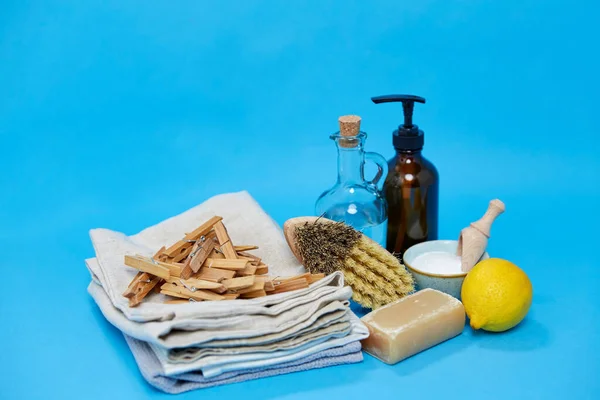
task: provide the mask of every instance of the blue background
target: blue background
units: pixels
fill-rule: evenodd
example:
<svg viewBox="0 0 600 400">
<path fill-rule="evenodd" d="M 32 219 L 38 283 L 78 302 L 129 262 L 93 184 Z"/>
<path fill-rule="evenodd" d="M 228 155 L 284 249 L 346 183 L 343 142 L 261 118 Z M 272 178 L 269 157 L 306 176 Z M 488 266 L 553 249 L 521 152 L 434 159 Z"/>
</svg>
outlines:
<svg viewBox="0 0 600 400">
<path fill-rule="evenodd" d="M 336 154 L 328 135 L 337 129 L 337 116 L 352 113 L 362 115 L 368 150 L 392 157 L 391 130 L 401 122 L 399 105 L 372 105 L 370 96 L 399 92 L 425 96 L 428 104 L 416 106 L 415 120 L 426 133 L 425 155 L 437 165 L 441 176 L 440 237 L 455 239 L 460 229 L 481 216 L 491 198 L 502 198 L 508 209 L 494 225 L 488 251 L 519 265 L 529 274 L 535 290 L 532 308 L 524 323 L 504 334 L 474 333 L 468 326 L 461 336 L 391 367 L 366 356 L 364 363 L 288 375 L 184 394 L 178 398 L 269 399 L 332 398 L 349 399 L 378 394 L 386 398 L 558 398 L 599 399 L 600 264 L 597 257 L 600 196 L 598 98 L 600 83 L 598 8 L 592 1 L 264 1 L 1 1 L 0 8 L 0 266 L 4 277 L 0 297 L 0 399 L 40 398 L 137 399 L 168 397 L 145 384 L 120 333 L 106 322 L 85 290 L 90 279 L 82 261 L 93 254 L 87 230 L 101 226 L 131 234 L 183 211 L 218 193 L 247 189 L 281 225 L 289 217 L 311 214 L 316 197 L 335 182 Z"/>
</svg>

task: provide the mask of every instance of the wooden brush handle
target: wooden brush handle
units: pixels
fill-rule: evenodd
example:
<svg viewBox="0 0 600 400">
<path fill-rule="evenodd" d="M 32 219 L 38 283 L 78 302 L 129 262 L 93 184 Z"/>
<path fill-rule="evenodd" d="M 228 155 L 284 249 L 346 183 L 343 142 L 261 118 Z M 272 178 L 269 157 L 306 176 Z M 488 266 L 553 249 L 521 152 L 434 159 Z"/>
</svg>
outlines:
<svg viewBox="0 0 600 400">
<path fill-rule="evenodd" d="M 283 231 L 284 231 L 284 235 L 290 249 L 299 262 L 303 265 L 303 261 L 298 244 L 296 240 L 296 235 L 295 231 L 296 227 L 302 225 L 306 223 L 334 223 L 334 221 L 328 219 L 323 217 L 308 216 L 306 217 L 297 217 L 288 219 L 284 224 Z"/>
<path fill-rule="evenodd" d="M 475 222 L 471 223 L 471 226 L 476 229 L 489 238 L 490 236 L 491 225 L 497 217 L 505 211 L 505 206 L 503 202 L 497 199 L 493 199 L 489 204 L 488 209 L 482 218 Z"/>
</svg>

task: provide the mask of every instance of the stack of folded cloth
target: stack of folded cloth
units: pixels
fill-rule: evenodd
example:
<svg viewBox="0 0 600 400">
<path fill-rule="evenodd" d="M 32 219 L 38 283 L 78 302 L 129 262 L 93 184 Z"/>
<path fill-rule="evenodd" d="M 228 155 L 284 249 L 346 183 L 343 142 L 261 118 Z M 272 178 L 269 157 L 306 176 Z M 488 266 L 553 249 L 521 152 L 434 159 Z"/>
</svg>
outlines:
<svg viewBox="0 0 600 400">
<path fill-rule="evenodd" d="M 92 277 L 88 290 L 108 321 L 122 331 L 143 376 L 152 385 L 166 392 L 175 393 L 292 372 L 363 361 L 360 341 L 368 336 L 368 330 L 348 307 L 352 292 L 344 283 L 342 273 L 336 272 L 312 284 L 307 288 L 253 299 L 194 302 L 183 304 L 165 304 L 166 296 L 153 292 L 137 307 L 129 307 L 128 299 L 121 295 L 138 271 L 123 265 L 124 256 L 136 254 L 151 256 L 160 248 L 180 240 L 182 236 L 215 215 L 221 215 L 234 243 L 259 245 L 256 253 L 269 267 L 269 275 L 282 277 L 301 274 L 305 271 L 288 248 L 280 228 L 261 208 L 246 191 L 216 196 L 189 210 L 132 236 L 104 229 L 93 229 L 90 234 L 97 256 L 85 261 Z"/>
</svg>

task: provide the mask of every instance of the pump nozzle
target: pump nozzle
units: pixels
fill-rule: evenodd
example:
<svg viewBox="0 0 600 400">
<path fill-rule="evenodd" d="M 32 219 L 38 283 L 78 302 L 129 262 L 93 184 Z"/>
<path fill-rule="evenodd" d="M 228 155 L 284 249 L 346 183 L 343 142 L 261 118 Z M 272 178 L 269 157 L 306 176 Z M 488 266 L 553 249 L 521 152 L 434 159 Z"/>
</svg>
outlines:
<svg viewBox="0 0 600 400">
<path fill-rule="evenodd" d="M 402 102 L 404 118 L 404 123 L 398 127 L 398 130 L 394 132 L 394 147 L 410 150 L 415 150 L 421 148 L 423 145 L 423 132 L 419 130 L 418 126 L 413 124 L 413 118 L 414 102 L 425 103 L 425 99 L 421 97 L 413 95 L 383 95 L 385 96 L 372 97 L 371 99 L 375 104 L 391 102 Z"/>
<path fill-rule="evenodd" d="M 425 99 L 421 97 L 412 95 L 385 95 L 383 96 L 373 97 L 372 100 L 375 104 L 390 102 L 402 102 L 403 106 L 404 116 L 404 122 L 403 127 L 408 129 L 413 128 L 412 118 L 413 114 L 414 102 L 425 103 Z"/>
</svg>

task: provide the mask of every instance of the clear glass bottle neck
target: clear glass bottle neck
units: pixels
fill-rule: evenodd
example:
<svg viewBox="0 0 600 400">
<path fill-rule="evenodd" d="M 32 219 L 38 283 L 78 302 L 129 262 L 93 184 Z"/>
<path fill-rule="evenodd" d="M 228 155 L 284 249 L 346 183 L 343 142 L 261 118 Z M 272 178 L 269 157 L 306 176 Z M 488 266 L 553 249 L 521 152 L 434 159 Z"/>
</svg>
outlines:
<svg viewBox="0 0 600 400">
<path fill-rule="evenodd" d="M 338 144 L 338 183 L 359 183 L 364 181 L 364 152 L 361 144 L 355 147 L 343 147 Z"/>
</svg>

